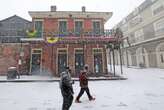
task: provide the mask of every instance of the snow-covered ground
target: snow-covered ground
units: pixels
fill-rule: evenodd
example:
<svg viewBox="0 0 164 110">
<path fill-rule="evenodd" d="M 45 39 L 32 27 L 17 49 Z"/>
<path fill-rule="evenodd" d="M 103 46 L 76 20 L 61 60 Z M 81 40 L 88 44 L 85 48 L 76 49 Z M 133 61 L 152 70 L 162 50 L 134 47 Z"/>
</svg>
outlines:
<svg viewBox="0 0 164 110">
<path fill-rule="evenodd" d="M 90 90 L 94 97 L 96 97 L 96 101 L 89 102 L 85 93 L 81 99 L 82 103 L 78 104 L 73 102 L 72 106 L 71 106 L 70 110 L 164 110 L 164 70 L 160 69 L 142 69 L 124 68 L 124 75 L 129 79 L 125 80 L 120 80 L 98 81 L 90 81 L 89 84 Z M 62 99 L 59 87 L 58 82 L 37 82 L 33 83 L 27 82 L 29 83 L 0 83 L 0 110 L 61 110 Z M 74 86 L 75 96 L 79 93 L 79 83 L 75 82 Z"/>
</svg>

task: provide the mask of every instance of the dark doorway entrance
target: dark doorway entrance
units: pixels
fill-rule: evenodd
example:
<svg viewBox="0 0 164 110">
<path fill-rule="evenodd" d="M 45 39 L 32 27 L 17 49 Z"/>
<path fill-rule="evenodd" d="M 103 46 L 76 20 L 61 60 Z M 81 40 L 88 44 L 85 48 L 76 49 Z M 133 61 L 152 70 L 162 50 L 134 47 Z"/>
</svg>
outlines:
<svg viewBox="0 0 164 110">
<path fill-rule="evenodd" d="M 82 70 L 84 66 L 84 57 L 83 50 L 75 50 L 75 72 L 77 76 L 80 74 L 80 70 Z"/>
<path fill-rule="evenodd" d="M 102 51 L 100 50 L 96 51 L 94 51 L 94 72 L 97 73 L 102 73 L 103 72 L 103 68 L 102 55 Z"/>
<path fill-rule="evenodd" d="M 59 74 L 64 71 L 65 71 L 65 69 L 67 65 L 67 55 L 66 50 L 59 50 L 58 53 L 58 74 Z"/>
<path fill-rule="evenodd" d="M 32 54 L 31 65 L 31 74 L 35 75 L 40 74 L 41 70 L 41 50 L 32 50 Z"/>
</svg>

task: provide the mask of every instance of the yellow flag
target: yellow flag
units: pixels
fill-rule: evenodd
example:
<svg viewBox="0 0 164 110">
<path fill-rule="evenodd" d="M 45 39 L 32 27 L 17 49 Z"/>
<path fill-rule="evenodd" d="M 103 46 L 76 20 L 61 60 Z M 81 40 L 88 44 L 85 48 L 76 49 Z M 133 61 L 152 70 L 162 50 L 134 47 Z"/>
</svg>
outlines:
<svg viewBox="0 0 164 110">
<path fill-rule="evenodd" d="M 35 30 L 30 30 L 32 31 L 27 30 L 26 32 L 28 36 L 29 37 L 33 38 L 37 36 L 37 31 Z"/>
<path fill-rule="evenodd" d="M 50 43 L 55 43 L 59 41 L 59 37 L 47 37 L 47 42 Z"/>
</svg>

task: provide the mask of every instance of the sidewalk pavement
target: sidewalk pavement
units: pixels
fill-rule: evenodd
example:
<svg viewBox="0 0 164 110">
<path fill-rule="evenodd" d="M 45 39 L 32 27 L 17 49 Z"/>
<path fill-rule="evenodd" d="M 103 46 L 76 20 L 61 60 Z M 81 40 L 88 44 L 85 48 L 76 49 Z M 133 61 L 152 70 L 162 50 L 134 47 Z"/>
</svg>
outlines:
<svg viewBox="0 0 164 110">
<path fill-rule="evenodd" d="M 31 76 L 27 75 L 22 75 L 21 74 L 20 79 L 7 79 L 7 77 L 5 76 L 0 76 L 0 83 L 9 82 L 57 82 L 61 79 L 58 77 L 47 76 L 37 75 L 29 75 Z M 104 77 L 89 77 L 90 82 L 91 81 L 95 81 L 108 80 L 124 80 L 128 79 L 122 76 L 106 76 Z M 72 80 L 77 81 L 80 79 L 78 78 L 72 78 Z"/>
</svg>

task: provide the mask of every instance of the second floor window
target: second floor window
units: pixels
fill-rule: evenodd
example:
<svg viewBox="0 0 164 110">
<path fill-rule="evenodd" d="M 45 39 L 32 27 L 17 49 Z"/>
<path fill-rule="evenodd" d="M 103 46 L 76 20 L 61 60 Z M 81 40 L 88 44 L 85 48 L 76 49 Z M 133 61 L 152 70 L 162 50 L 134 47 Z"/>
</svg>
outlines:
<svg viewBox="0 0 164 110">
<path fill-rule="evenodd" d="M 157 15 L 162 14 L 160 13 L 164 11 L 164 4 L 160 2 L 157 2 L 155 3 L 151 6 L 152 12 L 152 13 L 154 16 Z"/>
<path fill-rule="evenodd" d="M 141 29 L 135 32 L 135 39 L 136 43 L 139 42 L 143 41 L 144 39 L 144 34 L 142 29 Z"/>
<path fill-rule="evenodd" d="M 142 17 L 139 15 L 131 19 L 130 24 L 129 22 L 131 28 L 132 27 L 133 27 L 141 23 L 142 21 Z"/>
<path fill-rule="evenodd" d="M 156 22 L 155 23 L 155 29 L 156 35 L 160 35 L 164 33 L 164 19 L 161 19 Z"/>
<path fill-rule="evenodd" d="M 100 33 L 100 22 L 98 21 L 94 21 L 93 24 L 93 34 L 95 35 L 99 35 Z"/>
<path fill-rule="evenodd" d="M 76 35 L 80 35 L 82 33 L 83 23 L 82 21 L 75 21 L 75 33 Z"/>
<path fill-rule="evenodd" d="M 59 21 L 59 33 L 65 35 L 67 31 L 67 21 Z"/>
<path fill-rule="evenodd" d="M 43 29 L 43 22 L 41 21 L 35 21 L 34 27 L 35 25 L 35 29 L 37 32 L 37 36 L 35 37 L 39 37 L 37 38 L 42 37 Z"/>
</svg>

